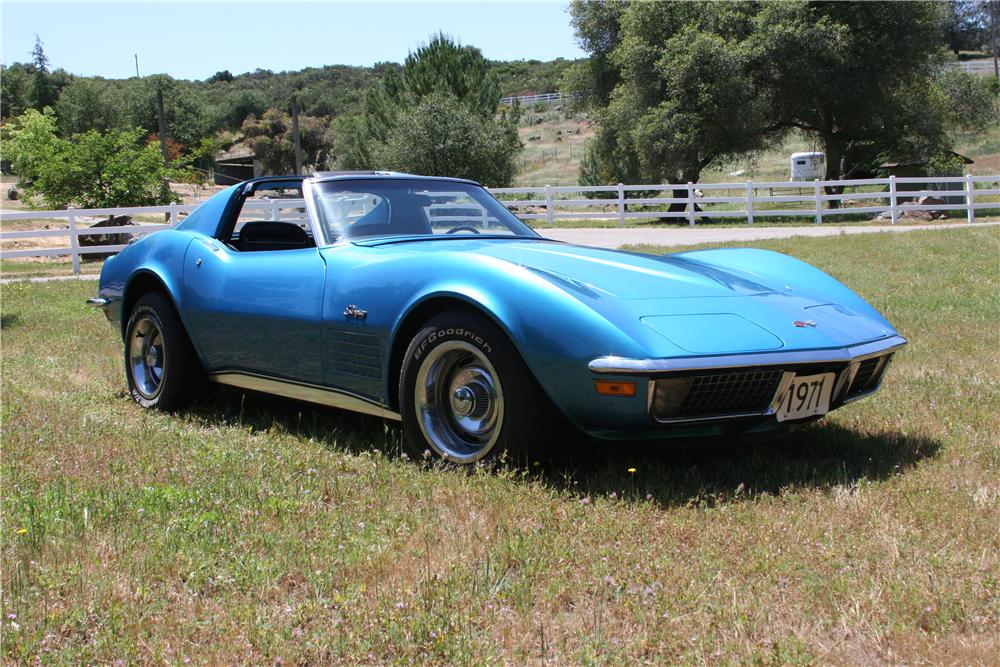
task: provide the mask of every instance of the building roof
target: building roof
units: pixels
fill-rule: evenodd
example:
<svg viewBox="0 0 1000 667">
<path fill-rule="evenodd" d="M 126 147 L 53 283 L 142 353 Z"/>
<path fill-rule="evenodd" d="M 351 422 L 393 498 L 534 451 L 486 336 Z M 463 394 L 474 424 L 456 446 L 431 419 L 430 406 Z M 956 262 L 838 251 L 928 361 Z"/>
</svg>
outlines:
<svg viewBox="0 0 1000 667">
<path fill-rule="evenodd" d="M 252 161 L 255 157 L 254 151 L 248 146 L 244 144 L 235 144 L 228 150 L 217 153 L 215 157 L 216 162 L 241 162 Z"/>
<path fill-rule="evenodd" d="M 919 166 L 924 166 L 930 161 L 930 157 L 921 157 L 911 156 L 905 158 L 884 162 L 877 167 L 881 169 Z M 974 160 L 953 151 L 946 151 L 949 153 L 961 159 L 964 164 L 973 164 Z"/>
</svg>

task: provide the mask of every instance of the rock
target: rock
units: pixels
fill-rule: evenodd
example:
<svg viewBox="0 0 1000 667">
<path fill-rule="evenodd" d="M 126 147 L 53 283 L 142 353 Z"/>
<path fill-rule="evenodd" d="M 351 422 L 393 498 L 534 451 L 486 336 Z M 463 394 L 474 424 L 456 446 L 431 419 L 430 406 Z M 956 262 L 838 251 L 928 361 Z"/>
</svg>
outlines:
<svg viewBox="0 0 1000 667">
<path fill-rule="evenodd" d="M 930 211 L 915 210 L 909 208 L 904 205 L 904 206 L 900 208 L 899 215 L 899 219 L 904 219 L 910 221 L 930 221 L 934 219 L 934 217 Z"/>
<path fill-rule="evenodd" d="M 116 233 L 109 234 L 94 234 L 82 235 L 78 237 L 80 246 L 126 245 L 132 238 L 132 234 Z M 132 221 L 130 216 L 112 216 L 107 219 L 91 225 L 90 229 L 105 227 L 134 226 L 136 224 Z"/>
<path fill-rule="evenodd" d="M 7 193 L 7 197 L 9 200 L 16 201 L 20 195 L 15 187 L 11 187 Z"/>
<path fill-rule="evenodd" d="M 897 221 L 930 221 L 935 219 L 939 214 L 930 211 L 914 210 L 909 208 L 905 205 L 899 207 Z M 870 219 L 874 221 L 891 221 L 892 216 L 890 211 L 883 211 Z"/>
<path fill-rule="evenodd" d="M 918 199 L 918 205 L 937 206 L 944 206 L 947 202 L 939 197 L 929 196 L 923 196 Z M 943 211 L 928 211 L 932 219 L 943 219 L 947 217 L 947 212 Z"/>
</svg>

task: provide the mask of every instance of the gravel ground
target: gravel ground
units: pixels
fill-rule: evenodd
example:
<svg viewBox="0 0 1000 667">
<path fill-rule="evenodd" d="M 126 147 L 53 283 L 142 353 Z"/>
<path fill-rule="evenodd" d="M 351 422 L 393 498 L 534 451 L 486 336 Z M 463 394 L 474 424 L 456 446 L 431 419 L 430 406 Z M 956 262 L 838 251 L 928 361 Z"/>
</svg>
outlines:
<svg viewBox="0 0 1000 667">
<path fill-rule="evenodd" d="M 980 223 L 955 223 L 924 225 L 878 226 L 827 226 L 775 227 L 715 228 L 704 226 L 669 228 L 557 228 L 536 230 L 544 237 L 579 245 L 614 249 L 626 245 L 659 245 L 672 246 L 735 241 L 739 242 L 800 236 L 823 237 L 847 234 L 882 233 L 896 233 L 923 230 L 939 230 L 953 228 L 980 227 L 986 225 L 998 225 L 1000 222 L 984 222 Z"/>
</svg>

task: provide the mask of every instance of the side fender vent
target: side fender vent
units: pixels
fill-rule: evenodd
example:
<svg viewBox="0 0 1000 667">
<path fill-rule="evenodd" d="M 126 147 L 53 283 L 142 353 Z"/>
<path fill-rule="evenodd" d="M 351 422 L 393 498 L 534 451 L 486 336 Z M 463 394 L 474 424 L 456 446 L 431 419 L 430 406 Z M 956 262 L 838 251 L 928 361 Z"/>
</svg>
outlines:
<svg viewBox="0 0 1000 667">
<path fill-rule="evenodd" d="M 375 334 L 357 332 L 348 330 L 329 329 L 327 339 L 327 356 L 328 370 L 334 373 L 342 373 L 370 379 L 380 379 L 382 375 L 381 348 L 379 339 Z"/>
</svg>

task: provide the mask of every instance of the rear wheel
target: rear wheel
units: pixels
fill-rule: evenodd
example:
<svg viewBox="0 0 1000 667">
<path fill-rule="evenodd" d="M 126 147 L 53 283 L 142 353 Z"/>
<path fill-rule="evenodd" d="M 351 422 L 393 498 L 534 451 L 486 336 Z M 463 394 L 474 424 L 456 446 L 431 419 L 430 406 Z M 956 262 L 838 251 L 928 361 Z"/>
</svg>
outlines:
<svg viewBox="0 0 1000 667">
<path fill-rule="evenodd" d="M 399 389 L 400 404 L 407 446 L 414 455 L 420 456 L 426 451 L 452 462 L 462 464 L 507 459 L 522 463 L 529 454 L 540 455 L 552 412 L 547 399 L 511 342 L 497 326 L 482 315 L 463 311 L 448 311 L 432 318 L 414 336 L 404 356 Z"/>
<path fill-rule="evenodd" d="M 181 407 L 202 392 L 206 383 L 205 373 L 196 356 L 186 333 L 173 307 L 166 298 L 157 293 L 146 293 L 139 298 L 132 309 L 126 329 L 124 359 L 127 383 L 133 399 L 141 406 L 169 411 Z"/>
</svg>

